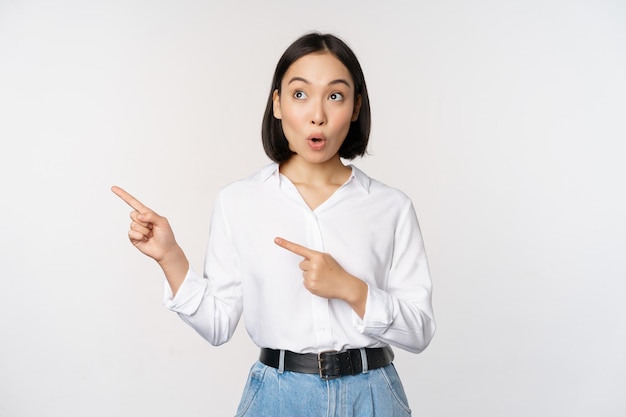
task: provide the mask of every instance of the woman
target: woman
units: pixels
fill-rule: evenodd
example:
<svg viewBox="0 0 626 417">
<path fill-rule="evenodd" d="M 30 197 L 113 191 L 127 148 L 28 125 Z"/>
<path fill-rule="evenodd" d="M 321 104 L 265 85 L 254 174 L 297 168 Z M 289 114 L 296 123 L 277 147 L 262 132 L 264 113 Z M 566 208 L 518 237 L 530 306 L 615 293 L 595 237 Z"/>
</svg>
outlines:
<svg viewBox="0 0 626 417">
<path fill-rule="evenodd" d="M 236 416 L 410 416 L 406 396 L 392 362 L 390 344 L 416 353 L 425 349 L 434 335 L 435 325 L 431 303 L 431 282 L 422 240 L 412 203 L 406 195 L 371 178 L 353 166 L 341 162 L 365 154 L 370 132 L 370 107 L 365 81 L 358 59 L 345 43 L 331 34 L 310 33 L 296 40 L 285 52 L 277 64 L 263 123 L 262 136 L 265 152 L 274 162 L 255 174 L 221 189 L 214 208 L 203 277 L 195 272 L 177 243 L 166 219 L 152 211 L 117 186 L 112 190 L 134 208 L 129 238 L 139 250 L 158 261 L 168 282 L 165 304 L 214 346 L 229 341 L 244 309 L 250 338 L 262 349 L 259 360 L 253 365 Z"/>
</svg>

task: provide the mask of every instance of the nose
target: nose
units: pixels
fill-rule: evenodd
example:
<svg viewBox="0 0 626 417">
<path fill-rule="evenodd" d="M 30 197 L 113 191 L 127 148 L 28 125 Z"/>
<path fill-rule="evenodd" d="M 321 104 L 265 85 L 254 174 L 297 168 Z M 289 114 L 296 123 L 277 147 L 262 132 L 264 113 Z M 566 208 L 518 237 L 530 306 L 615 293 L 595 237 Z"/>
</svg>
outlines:
<svg viewBox="0 0 626 417">
<path fill-rule="evenodd" d="M 311 113 L 311 123 L 320 126 L 326 123 L 326 115 L 324 107 L 324 103 L 322 99 L 313 104 L 313 107 Z"/>
</svg>

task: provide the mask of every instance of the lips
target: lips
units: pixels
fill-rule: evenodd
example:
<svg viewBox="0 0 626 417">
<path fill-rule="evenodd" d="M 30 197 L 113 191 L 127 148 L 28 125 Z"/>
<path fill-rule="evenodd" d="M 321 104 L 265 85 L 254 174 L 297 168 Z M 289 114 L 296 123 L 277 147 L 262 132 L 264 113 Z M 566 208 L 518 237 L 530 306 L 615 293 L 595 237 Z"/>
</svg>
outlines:
<svg viewBox="0 0 626 417">
<path fill-rule="evenodd" d="M 326 145 L 326 135 L 325 137 L 323 133 L 317 132 L 313 132 L 315 133 L 311 133 L 307 139 L 307 141 L 312 150 L 318 151 L 324 148 L 324 145 Z"/>
<path fill-rule="evenodd" d="M 307 138 L 307 142 L 308 142 L 310 147 L 314 150 L 320 150 L 324 148 L 326 141 L 325 135 L 316 133 L 311 135 Z"/>
</svg>

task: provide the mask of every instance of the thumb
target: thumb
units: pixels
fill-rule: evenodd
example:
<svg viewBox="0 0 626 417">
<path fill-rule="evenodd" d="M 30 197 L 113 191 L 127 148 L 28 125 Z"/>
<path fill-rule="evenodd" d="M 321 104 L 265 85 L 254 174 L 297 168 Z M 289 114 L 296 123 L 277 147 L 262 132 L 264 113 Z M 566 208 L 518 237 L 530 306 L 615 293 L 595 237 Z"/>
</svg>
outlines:
<svg viewBox="0 0 626 417">
<path fill-rule="evenodd" d="M 156 213 L 151 211 L 147 212 L 137 214 L 137 219 L 142 222 L 149 223 L 151 223 L 156 226 L 163 225 L 164 222 L 164 218 L 160 216 Z"/>
</svg>

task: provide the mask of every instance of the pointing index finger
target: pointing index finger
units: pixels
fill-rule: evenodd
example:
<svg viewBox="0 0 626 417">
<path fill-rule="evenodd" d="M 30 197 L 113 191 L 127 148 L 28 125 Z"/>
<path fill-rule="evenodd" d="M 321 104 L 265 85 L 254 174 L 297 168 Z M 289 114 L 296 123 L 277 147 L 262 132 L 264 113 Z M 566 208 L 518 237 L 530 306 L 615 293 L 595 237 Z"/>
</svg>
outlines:
<svg viewBox="0 0 626 417">
<path fill-rule="evenodd" d="M 137 211 L 141 213 L 147 212 L 152 210 L 149 209 L 138 200 L 130 194 L 123 189 L 117 186 L 112 186 L 111 191 L 119 197 L 131 207 Z"/>
<path fill-rule="evenodd" d="M 308 259 L 316 252 L 301 245 L 294 243 L 282 238 L 278 237 L 274 239 L 275 244 L 293 253 Z"/>
</svg>

